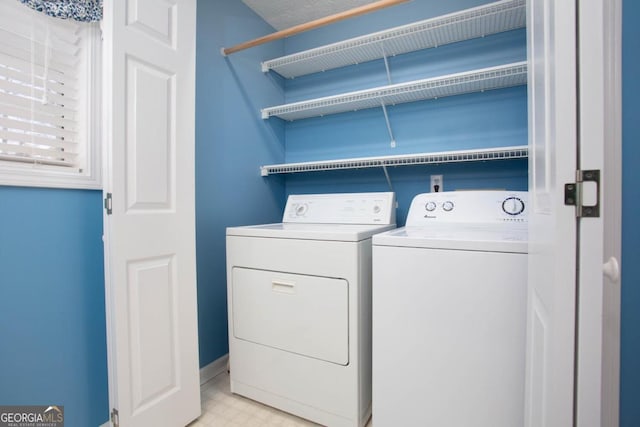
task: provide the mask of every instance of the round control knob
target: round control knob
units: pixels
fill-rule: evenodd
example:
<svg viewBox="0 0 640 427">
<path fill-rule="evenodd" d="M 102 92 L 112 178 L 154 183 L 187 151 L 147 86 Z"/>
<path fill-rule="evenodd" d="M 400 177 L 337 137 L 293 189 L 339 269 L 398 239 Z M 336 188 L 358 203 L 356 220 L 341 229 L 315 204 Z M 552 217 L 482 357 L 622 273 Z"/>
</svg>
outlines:
<svg viewBox="0 0 640 427">
<path fill-rule="evenodd" d="M 374 205 L 373 209 L 373 213 L 376 214 L 380 212 L 381 210 L 380 206 L 378 205 Z"/>
<path fill-rule="evenodd" d="M 436 208 L 436 203 L 434 202 L 429 202 L 425 204 L 425 209 L 430 212 L 434 211 Z"/>
<path fill-rule="evenodd" d="M 296 216 L 301 216 L 305 214 L 308 208 L 309 207 L 305 204 L 300 204 L 295 207 L 295 212 Z"/>
<path fill-rule="evenodd" d="M 514 216 L 521 214 L 525 209 L 525 204 L 520 198 L 511 196 L 505 199 L 502 204 L 502 208 L 505 213 L 509 215 Z"/>
<path fill-rule="evenodd" d="M 450 201 L 445 201 L 442 206 L 443 210 L 447 212 L 449 212 L 453 210 L 454 208 L 454 203 Z"/>
</svg>

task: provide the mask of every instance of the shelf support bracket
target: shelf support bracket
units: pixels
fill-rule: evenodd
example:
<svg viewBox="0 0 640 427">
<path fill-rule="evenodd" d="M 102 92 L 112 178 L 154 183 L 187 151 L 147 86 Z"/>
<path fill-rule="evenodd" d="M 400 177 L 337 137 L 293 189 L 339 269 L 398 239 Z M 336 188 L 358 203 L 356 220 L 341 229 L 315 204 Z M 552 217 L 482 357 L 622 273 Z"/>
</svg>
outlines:
<svg viewBox="0 0 640 427">
<path fill-rule="evenodd" d="M 390 145 L 393 149 L 396 147 L 396 143 L 392 130 L 388 116 L 387 110 L 385 105 L 382 101 L 381 105 L 385 119 L 386 124 L 389 135 L 391 140 Z"/>
<path fill-rule="evenodd" d="M 381 42 L 380 44 L 384 61 L 388 82 L 390 84 L 392 83 L 390 69 L 387 55 L 384 48 L 384 42 Z"/>
<path fill-rule="evenodd" d="M 390 146 L 394 149 L 396 146 L 396 142 L 393 134 L 388 116 L 387 110 L 384 102 L 380 102 L 382 107 L 388 131 L 390 138 Z M 385 66 L 387 77 L 388 83 L 391 84 L 391 76 L 389 64 L 387 55 L 384 48 L 384 43 L 381 41 L 380 45 Z M 391 186 L 387 172 L 385 167 L 383 166 L 386 175 L 389 182 L 390 188 Z"/>
<path fill-rule="evenodd" d="M 387 168 L 387 167 L 383 162 L 382 167 L 383 171 L 385 175 L 389 188 L 389 189 L 392 193 L 394 191 L 392 185 L 391 181 Z"/>
</svg>

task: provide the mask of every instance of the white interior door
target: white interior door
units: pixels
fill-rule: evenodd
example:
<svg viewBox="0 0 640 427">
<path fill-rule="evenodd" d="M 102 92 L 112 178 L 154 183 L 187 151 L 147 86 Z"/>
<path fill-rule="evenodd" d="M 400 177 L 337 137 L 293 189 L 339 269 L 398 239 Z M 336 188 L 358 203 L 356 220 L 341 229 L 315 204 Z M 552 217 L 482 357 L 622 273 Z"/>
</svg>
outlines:
<svg viewBox="0 0 640 427">
<path fill-rule="evenodd" d="M 529 73 L 528 90 L 529 102 L 530 198 L 529 267 L 527 321 L 527 354 L 525 388 L 525 426 L 573 426 L 575 312 L 576 284 L 576 234 L 577 224 L 574 208 L 564 206 L 564 183 L 575 182 L 577 138 L 576 95 L 576 12 L 574 1 L 528 0 L 528 39 Z"/>
<path fill-rule="evenodd" d="M 183 426 L 200 415 L 195 258 L 194 138 L 195 53 L 196 0 L 106 0 L 104 4 L 105 80 L 105 193 L 112 194 L 112 214 L 105 214 L 105 236 L 110 404 L 118 411 L 119 425 L 130 427 Z"/>
</svg>

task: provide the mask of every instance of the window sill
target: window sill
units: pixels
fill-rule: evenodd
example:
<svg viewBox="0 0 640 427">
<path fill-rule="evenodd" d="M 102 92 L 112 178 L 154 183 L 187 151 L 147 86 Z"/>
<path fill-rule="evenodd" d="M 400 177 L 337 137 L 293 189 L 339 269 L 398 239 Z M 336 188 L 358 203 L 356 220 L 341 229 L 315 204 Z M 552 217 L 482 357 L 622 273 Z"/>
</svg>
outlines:
<svg viewBox="0 0 640 427">
<path fill-rule="evenodd" d="M 100 173 L 84 173 L 71 170 L 65 171 L 50 169 L 45 166 L 24 165 L 6 164 L 0 163 L 0 185 L 9 186 L 37 187 L 54 188 L 83 189 L 102 189 L 102 185 Z"/>
</svg>

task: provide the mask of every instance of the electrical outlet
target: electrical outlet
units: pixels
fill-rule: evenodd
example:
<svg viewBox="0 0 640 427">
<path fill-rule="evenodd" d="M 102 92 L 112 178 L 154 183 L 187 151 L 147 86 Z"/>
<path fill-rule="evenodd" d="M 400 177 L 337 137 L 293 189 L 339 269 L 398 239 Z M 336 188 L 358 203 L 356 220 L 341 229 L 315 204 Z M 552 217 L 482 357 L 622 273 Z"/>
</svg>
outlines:
<svg viewBox="0 0 640 427">
<path fill-rule="evenodd" d="M 442 192 L 443 190 L 443 175 L 431 175 L 430 178 L 430 192 Z"/>
</svg>

